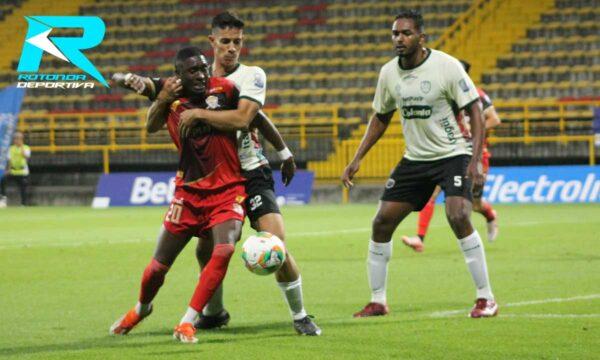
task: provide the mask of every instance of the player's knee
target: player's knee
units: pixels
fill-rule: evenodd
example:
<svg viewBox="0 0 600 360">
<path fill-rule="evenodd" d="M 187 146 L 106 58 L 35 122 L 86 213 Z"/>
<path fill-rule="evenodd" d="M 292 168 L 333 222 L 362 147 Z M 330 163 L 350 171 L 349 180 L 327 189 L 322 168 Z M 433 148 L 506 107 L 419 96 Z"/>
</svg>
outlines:
<svg viewBox="0 0 600 360">
<path fill-rule="evenodd" d="M 216 244 L 213 250 L 212 255 L 214 257 L 230 258 L 233 254 L 235 250 L 234 245 L 232 244 Z"/>
<path fill-rule="evenodd" d="M 148 265 L 145 270 L 145 274 L 146 273 L 151 276 L 154 275 L 164 276 L 169 270 L 170 268 L 171 267 L 161 262 L 157 259 L 153 257 L 151 261 Z"/>
<path fill-rule="evenodd" d="M 470 220 L 469 219 L 469 215 L 466 211 L 462 210 L 456 210 L 458 211 L 453 211 L 449 213 L 448 213 L 447 217 L 450 224 L 453 228 L 461 228 L 468 225 Z"/>
<path fill-rule="evenodd" d="M 373 220 L 372 225 L 372 229 L 375 240 L 379 238 L 386 238 L 392 235 L 394 229 L 392 221 L 378 214 Z"/>
</svg>

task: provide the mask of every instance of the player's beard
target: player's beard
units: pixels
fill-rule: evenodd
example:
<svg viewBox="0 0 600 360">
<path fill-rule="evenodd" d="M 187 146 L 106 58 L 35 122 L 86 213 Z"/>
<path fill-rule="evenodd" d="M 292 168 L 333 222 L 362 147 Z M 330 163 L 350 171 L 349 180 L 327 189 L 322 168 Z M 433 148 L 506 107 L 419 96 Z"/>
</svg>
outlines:
<svg viewBox="0 0 600 360">
<path fill-rule="evenodd" d="M 203 103 L 206 98 L 206 88 L 203 88 L 202 91 L 198 91 L 189 89 L 189 90 L 185 92 L 186 97 L 192 102 L 198 104 L 203 104 Z"/>
<path fill-rule="evenodd" d="M 401 58 L 409 58 L 415 55 L 419 48 L 418 44 L 417 46 L 413 47 L 405 47 L 403 52 L 401 52 L 397 50 L 397 55 Z"/>
</svg>

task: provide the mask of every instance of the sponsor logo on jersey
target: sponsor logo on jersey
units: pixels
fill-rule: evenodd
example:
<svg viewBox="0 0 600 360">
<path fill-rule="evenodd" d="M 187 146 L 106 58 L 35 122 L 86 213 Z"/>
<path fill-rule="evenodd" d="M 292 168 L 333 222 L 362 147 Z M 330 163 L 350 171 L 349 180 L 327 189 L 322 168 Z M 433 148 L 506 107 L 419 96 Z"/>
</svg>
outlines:
<svg viewBox="0 0 600 360">
<path fill-rule="evenodd" d="M 420 85 L 420 88 L 422 92 L 426 94 L 430 92 L 431 90 L 431 82 L 429 81 L 422 81 Z"/>
<path fill-rule="evenodd" d="M 448 141 L 452 144 L 455 144 L 457 141 L 455 131 L 449 118 L 444 118 L 440 120 L 440 124 L 446 133 Z"/>
<path fill-rule="evenodd" d="M 462 91 L 464 92 L 468 92 L 469 90 L 469 86 L 464 78 L 459 81 L 459 85 Z"/>
<path fill-rule="evenodd" d="M 261 74 L 260 73 L 256 73 L 254 76 L 254 84 L 256 87 L 261 89 L 264 88 L 265 84 L 265 82 Z"/>
<path fill-rule="evenodd" d="M 413 105 L 409 106 L 402 106 L 402 115 L 404 119 L 427 119 L 431 117 L 432 113 L 432 109 L 430 106 L 418 105 Z"/>
</svg>

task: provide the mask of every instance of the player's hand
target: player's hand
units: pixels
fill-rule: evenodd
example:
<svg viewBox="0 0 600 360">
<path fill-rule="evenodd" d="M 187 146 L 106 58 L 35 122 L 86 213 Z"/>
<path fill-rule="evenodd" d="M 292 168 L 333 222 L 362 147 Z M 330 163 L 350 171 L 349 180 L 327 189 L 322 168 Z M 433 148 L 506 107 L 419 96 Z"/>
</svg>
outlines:
<svg viewBox="0 0 600 360">
<path fill-rule="evenodd" d="M 131 73 L 126 73 L 128 74 L 118 72 L 118 73 L 113 74 L 112 79 L 115 84 L 123 88 L 136 91 L 138 94 L 142 94 L 146 87 L 146 84 L 141 76 Z"/>
<path fill-rule="evenodd" d="M 345 169 L 341 177 L 341 180 L 343 184 L 346 188 L 350 188 L 355 185 L 353 184 L 352 180 L 354 176 L 358 171 L 360 167 L 360 162 L 358 161 L 352 161 Z"/>
<path fill-rule="evenodd" d="M 470 161 L 467 170 L 466 178 L 472 180 L 473 185 L 482 186 L 484 185 L 485 178 L 483 172 L 483 167 L 481 162 L 479 161 Z"/>
<path fill-rule="evenodd" d="M 136 74 L 128 73 L 127 73 L 124 78 L 124 84 L 139 94 L 142 94 L 146 88 L 146 83 L 144 82 L 142 77 Z"/>
<path fill-rule="evenodd" d="M 285 186 L 288 186 L 289 184 L 292 180 L 295 174 L 296 169 L 296 165 L 293 156 L 283 161 L 281 165 L 281 173 L 282 181 Z"/>
<path fill-rule="evenodd" d="M 190 136 L 192 130 L 201 120 L 201 113 L 200 109 L 190 109 L 183 111 L 180 115 L 180 121 L 178 126 L 179 128 L 179 134 L 182 139 Z"/>
<path fill-rule="evenodd" d="M 165 102 L 170 103 L 174 102 L 181 94 L 183 88 L 182 87 L 181 80 L 177 77 L 170 77 L 166 79 L 162 89 L 158 95 L 157 100 Z"/>
</svg>

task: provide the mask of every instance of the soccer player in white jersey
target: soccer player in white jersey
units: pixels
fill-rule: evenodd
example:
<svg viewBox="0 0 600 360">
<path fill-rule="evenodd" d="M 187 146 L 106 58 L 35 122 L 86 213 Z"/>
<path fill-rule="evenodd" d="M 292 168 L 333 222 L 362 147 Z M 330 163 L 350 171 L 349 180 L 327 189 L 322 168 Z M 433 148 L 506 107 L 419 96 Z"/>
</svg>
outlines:
<svg viewBox="0 0 600 360">
<path fill-rule="evenodd" d="M 260 110 L 265 101 L 267 80 L 265 72 L 259 66 L 249 66 L 239 63 L 239 57 L 243 44 L 243 34 L 244 22 L 231 12 L 226 11 L 215 16 L 212 22 L 212 31 L 208 38 L 214 51 L 214 60 L 212 66 L 212 77 L 225 77 L 235 83 L 240 93 L 240 99 L 237 110 L 217 111 L 187 111 L 181 114 L 181 122 L 184 127 L 192 127 L 200 121 L 222 130 L 232 130 L 243 129 L 238 131 L 238 153 L 246 183 L 246 210 L 252 226 L 256 231 L 265 231 L 274 234 L 284 241 L 285 235 L 283 218 L 276 201 L 272 173 L 256 132 L 257 126 L 263 135 L 277 150 L 282 163 L 283 182 L 287 185 L 291 180 L 295 167 L 293 156 L 270 119 Z M 293 320 L 294 329 L 301 335 L 321 335 L 321 330 L 306 312 L 303 303 L 302 282 L 299 269 L 293 257 L 288 251 L 283 267 L 274 275 L 289 307 Z M 223 304 L 223 291 L 221 286 L 208 303 L 195 326 L 202 329 L 219 327 L 227 324 L 230 317 Z M 128 74 L 124 85 L 153 99 L 162 83 L 161 79 L 142 78 L 134 74 Z M 210 238 L 198 242 L 197 256 L 202 266 L 210 259 L 213 245 Z"/>
<path fill-rule="evenodd" d="M 478 166 L 482 155 L 483 119 L 478 92 L 458 60 L 442 52 L 425 47 L 425 35 L 422 15 L 418 11 L 408 10 L 400 13 L 395 19 L 392 29 L 392 40 L 398 55 L 382 67 L 376 89 L 373 104 L 374 113 L 371 118 L 366 132 L 353 159 L 344 171 L 341 180 L 346 187 L 353 186 L 352 179 L 359 169 L 361 161 L 370 149 L 384 133 L 396 109 L 400 109 L 406 148 L 404 156 L 387 180 L 377 213 L 372 223 L 372 235 L 369 243 L 368 260 L 368 277 L 372 293 L 371 300 L 355 317 L 385 315 L 389 312 L 386 295 L 387 272 L 392 250 L 392 235 L 399 224 L 410 212 L 422 210 L 438 184 L 446 194 L 446 213 L 448 221 L 458 241 L 476 288 L 476 302 L 469 315 L 474 318 L 496 316 L 498 309 L 490 285 L 484 249 L 480 236 L 473 227 L 470 220 L 473 183 L 482 185 L 483 179 L 482 169 Z M 458 110 L 465 110 L 470 117 L 472 136 L 471 142 L 464 138 L 453 110 L 453 103 Z"/>
</svg>

